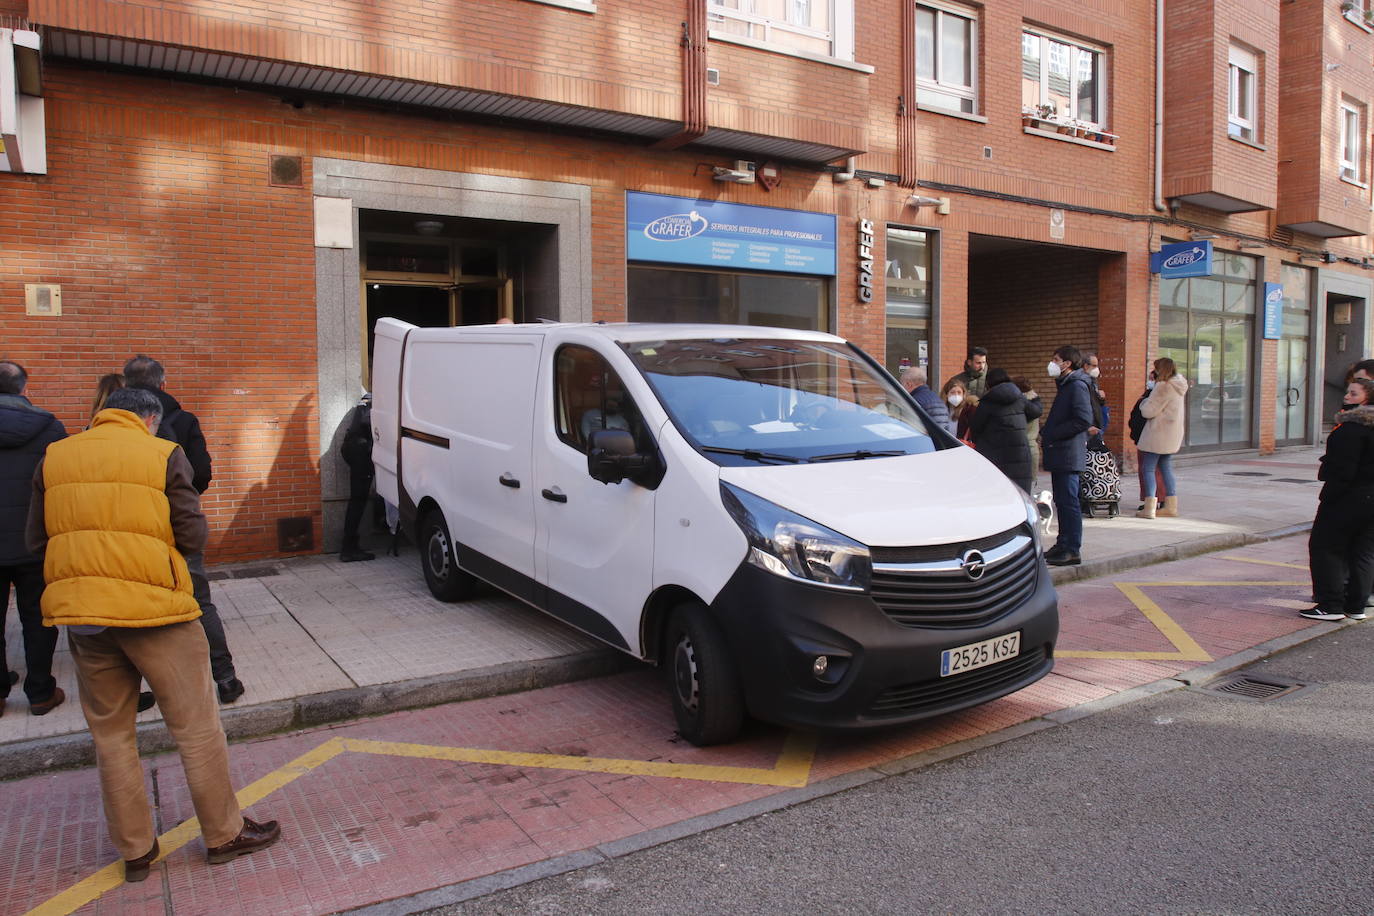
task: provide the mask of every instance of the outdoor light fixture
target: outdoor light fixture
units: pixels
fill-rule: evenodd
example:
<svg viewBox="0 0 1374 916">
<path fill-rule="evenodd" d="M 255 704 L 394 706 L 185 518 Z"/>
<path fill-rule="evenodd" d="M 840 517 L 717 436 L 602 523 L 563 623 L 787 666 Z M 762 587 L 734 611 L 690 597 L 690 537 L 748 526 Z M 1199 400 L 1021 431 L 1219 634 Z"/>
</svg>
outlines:
<svg viewBox="0 0 1374 916">
<path fill-rule="evenodd" d="M 435 220 L 417 220 L 413 225 L 416 232 L 422 235 L 429 236 L 435 236 L 442 232 L 444 225 L 443 221 Z"/>
<path fill-rule="evenodd" d="M 919 209 L 932 206 L 936 207 L 939 214 L 946 214 L 950 213 L 950 199 L 947 197 L 937 198 L 925 196 L 917 194 L 913 194 L 908 199 L 907 204 Z"/>
</svg>

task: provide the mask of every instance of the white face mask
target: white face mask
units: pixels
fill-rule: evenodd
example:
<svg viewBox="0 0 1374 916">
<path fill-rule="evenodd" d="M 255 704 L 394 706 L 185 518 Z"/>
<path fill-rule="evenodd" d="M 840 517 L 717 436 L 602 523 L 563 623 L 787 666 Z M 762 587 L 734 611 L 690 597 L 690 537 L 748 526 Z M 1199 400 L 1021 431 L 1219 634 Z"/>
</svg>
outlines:
<svg viewBox="0 0 1374 916">
<path fill-rule="evenodd" d="M 1100 375 L 1100 367 L 1091 367 L 1086 370 L 1087 374 L 1092 378 L 1097 379 Z"/>
<path fill-rule="evenodd" d="M 947 400 L 950 405 L 956 407 L 962 404 L 963 400 L 964 400 L 963 395 L 956 394 L 952 394 L 948 396 Z"/>
<path fill-rule="evenodd" d="M 1153 390 L 1156 385 L 1156 381 L 1152 379 L 1146 382 L 1146 390 Z"/>
<path fill-rule="evenodd" d="M 1050 378 L 1057 378 L 1061 373 L 1061 368 L 1057 361 L 1051 360 L 1047 365 L 1047 373 Z"/>
</svg>

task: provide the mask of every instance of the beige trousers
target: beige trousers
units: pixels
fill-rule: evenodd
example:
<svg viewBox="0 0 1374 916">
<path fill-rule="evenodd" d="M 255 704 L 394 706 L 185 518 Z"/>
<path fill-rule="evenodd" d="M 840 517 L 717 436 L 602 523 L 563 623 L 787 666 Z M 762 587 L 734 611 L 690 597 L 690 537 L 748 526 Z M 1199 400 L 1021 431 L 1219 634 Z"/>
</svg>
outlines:
<svg viewBox="0 0 1374 916">
<path fill-rule="evenodd" d="M 149 853 L 156 835 L 136 740 L 135 719 L 140 679 L 146 679 L 156 698 L 168 729 L 176 743 L 206 847 L 233 841 L 244 825 L 229 777 L 227 743 L 220 720 L 205 634 L 198 620 L 152 628 L 109 628 L 96 635 L 67 634 L 75 664 L 81 703 L 95 746 L 104 808 L 111 838 L 123 859 L 133 859 Z"/>
</svg>

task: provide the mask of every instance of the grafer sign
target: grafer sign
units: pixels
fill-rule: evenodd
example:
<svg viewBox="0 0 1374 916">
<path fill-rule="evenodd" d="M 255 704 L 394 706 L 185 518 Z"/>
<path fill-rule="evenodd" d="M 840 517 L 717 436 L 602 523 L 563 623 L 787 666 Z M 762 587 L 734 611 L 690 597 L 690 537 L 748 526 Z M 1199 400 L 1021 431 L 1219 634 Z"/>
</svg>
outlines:
<svg viewBox="0 0 1374 916">
<path fill-rule="evenodd" d="M 1213 272 L 1213 249 L 1211 240 L 1196 241 L 1163 245 L 1160 251 L 1151 255 L 1151 270 L 1164 278 L 1181 278 L 1210 276 Z"/>
<path fill-rule="evenodd" d="M 873 299 L 873 279 L 874 257 L 872 251 L 874 244 L 874 224 L 872 220 L 866 219 L 860 219 L 858 226 L 858 261 L 859 265 L 858 282 L 858 300 L 863 303 L 870 303 Z"/>
</svg>

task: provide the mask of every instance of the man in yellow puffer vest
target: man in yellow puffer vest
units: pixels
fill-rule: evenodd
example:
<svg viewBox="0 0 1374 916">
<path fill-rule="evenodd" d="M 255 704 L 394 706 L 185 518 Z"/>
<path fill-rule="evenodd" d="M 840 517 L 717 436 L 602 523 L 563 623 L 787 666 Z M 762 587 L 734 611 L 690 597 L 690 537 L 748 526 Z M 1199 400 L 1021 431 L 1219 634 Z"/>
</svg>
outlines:
<svg viewBox="0 0 1374 916">
<path fill-rule="evenodd" d="M 241 815 L 229 776 L 227 743 L 219 718 L 207 644 L 184 553 L 203 550 L 208 530 L 187 459 L 179 445 L 154 436 L 162 414 L 160 402 L 151 392 L 129 388 L 114 391 L 87 431 L 51 445 L 36 470 L 26 536 L 30 550 L 44 559 L 45 590 L 41 601 L 44 624 L 66 626 L 83 709 L 95 746 L 105 812 L 112 841 L 124 859 L 126 881 L 143 881 L 160 853 L 136 742 L 135 718 L 140 678 L 145 678 L 158 697 L 167 727 L 176 742 L 211 863 L 222 862 L 269 846 L 281 836 L 276 821 L 259 824 Z"/>
</svg>

